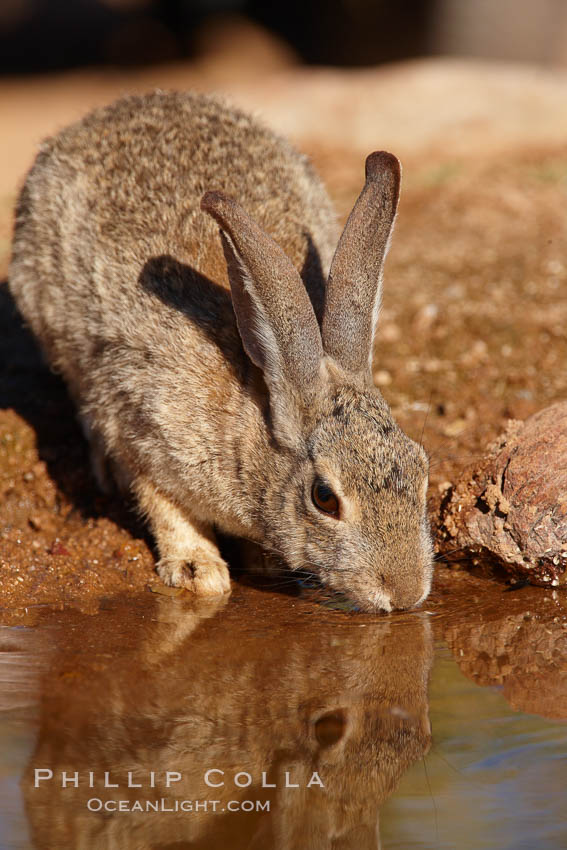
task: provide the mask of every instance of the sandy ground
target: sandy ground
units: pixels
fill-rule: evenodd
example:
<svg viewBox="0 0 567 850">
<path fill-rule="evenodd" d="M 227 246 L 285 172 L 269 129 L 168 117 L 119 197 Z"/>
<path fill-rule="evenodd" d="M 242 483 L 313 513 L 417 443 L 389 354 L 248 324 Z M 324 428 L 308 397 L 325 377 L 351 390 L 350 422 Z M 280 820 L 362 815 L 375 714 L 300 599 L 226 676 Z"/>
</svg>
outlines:
<svg viewBox="0 0 567 850">
<path fill-rule="evenodd" d="M 342 71 L 294 67 L 285 53 L 252 33 L 243 55 L 210 53 L 193 65 L 161 68 L 130 76 L 96 72 L 0 82 L 0 280 L 7 275 L 12 208 L 17 191 L 39 140 L 92 107 L 125 92 L 160 87 L 224 91 L 236 102 L 254 110 L 310 154 L 327 183 L 341 217 L 346 216 L 362 184 L 364 155 L 374 148 L 388 148 L 403 157 L 404 187 L 396 234 L 386 270 L 384 303 L 375 359 L 375 378 L 404 429 L 424 442 L 431 455 L 431 511 L 434 524 L 441 493 L 463 465 L 481 455 L 509 418 L 523 418 L 567 394 L 567 358 L 567 75 L 520 67 L 434 60 L 374 70 Z M 85 448 L 64 389 L 43 367 L 27 334 L 21 329 L 4 286 L 0 289 L 0 608 L 13 616 L 37 605 L 72 603 L 93 611 L 102 596 L 156 585 L 150 541 L 128 507 L 99 496 L 89 473 Z"/>
</svg>

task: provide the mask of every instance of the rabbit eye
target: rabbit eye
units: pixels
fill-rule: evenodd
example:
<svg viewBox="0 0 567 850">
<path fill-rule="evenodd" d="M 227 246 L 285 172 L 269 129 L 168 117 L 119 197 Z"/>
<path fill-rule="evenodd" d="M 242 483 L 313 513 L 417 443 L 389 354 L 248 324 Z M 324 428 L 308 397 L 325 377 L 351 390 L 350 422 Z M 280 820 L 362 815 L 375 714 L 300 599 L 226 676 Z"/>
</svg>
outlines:
<svg viewBox="0 0 567 850">
<path fill-rule="evenodd" d="M 341 710 L 334 712 L 329 712 L 321 716 L 314 724 L 315 737 L 322 748 L 327 748 L 332 746 L 339 742 L 344 735 L 346 728 L 346 718 L 345 713 Z"/>
<path fill-rule="evenodd" d="M 320 511 L 333 516 L 338 517 L 339 511 L 339 501 L 337 497 L 329 487 L 329 486 L 317 479 L 313 484 L 312 493 L 312 499 L 314 504 Z"/>
</svg>

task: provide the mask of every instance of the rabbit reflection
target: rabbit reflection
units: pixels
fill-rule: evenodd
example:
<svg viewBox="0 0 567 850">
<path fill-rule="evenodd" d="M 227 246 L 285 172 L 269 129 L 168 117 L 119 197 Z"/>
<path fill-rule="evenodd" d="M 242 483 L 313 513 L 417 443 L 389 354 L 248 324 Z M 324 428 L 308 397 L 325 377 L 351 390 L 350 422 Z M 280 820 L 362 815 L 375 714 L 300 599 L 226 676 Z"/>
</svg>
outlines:
<svg viewBox="0 0 567 850">
<path fill-rule="evenodd" d="M 332 614 L 299 617 L 291 613 L 263 621 L 243 617 L 242 605 L 213 602 L 188 606 L 178 601 L 157 600 L 157 621 L 146 617 L 128 625 L 133 652 L 109 660 L 99 642 L 100 655 L 79 674 L 69 674 L 69 656 L 56 661 L 45 683 L 38 743 L 22 784 L 36 848 L 122 848 L 191 847 L 308 850 L 379 848 L 378 813 L 381 803 L 392 793 L 404 771 L 427 751 L 430 739 L 426 688 L 432 659 L 431 635 L 426 619 L 418 614 L 403 620 L 365 622 Z M 183 800 L 208 802 L 208 810 L 150 812 L 130 810 L 135 802 L 163 800 L 171 810 Z M 104 634 L 111 636 L 125 627 L 121 608 L 108 613 Z M 229 811 L 229 802 L 249 801 L 269 802 L 269 811 Z M 88 635 L 89 621 L 81 632 L 82 646 L 98 645 L 100 634 Z M 129 811 L 103 811 L 106 802 L 124 800 Z M 52 779 L 34 784 L 36 770 L 52 771 Z M 180 773 L 180 779 L 167 786 L 167 771 Z M 88 800 L 100 801 L 101 812 L 89 811 Z M 62 772 L 79 780 L 62 787 Z M 221 618 L 214 615 L 218 607 L 225 607 Z"/>
</svg>

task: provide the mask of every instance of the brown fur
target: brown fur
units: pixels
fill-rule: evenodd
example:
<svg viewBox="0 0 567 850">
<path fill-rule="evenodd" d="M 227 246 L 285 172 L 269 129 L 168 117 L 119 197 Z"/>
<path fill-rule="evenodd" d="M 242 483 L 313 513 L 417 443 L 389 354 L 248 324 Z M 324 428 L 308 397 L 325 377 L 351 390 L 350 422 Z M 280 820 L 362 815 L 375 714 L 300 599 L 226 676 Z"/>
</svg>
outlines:
<svg viewBox="0 0 567 850">
<path fill-rule="evenodd" d="M 427 465 L 424 452 L 400 431 L 370 378 L 369 360 L 380 293 L 381 273 L 397 205 L 400 166 L 391 154 L 372 154 L 367 163 L 367 183 L 335 252 L 327 297 L 326 280 L 338 234 L 331 203 L 308 162 L 288 144 L 245 115 L 203 95 L 154 93 L 143 97 L 129 97 L 97 111 L 44 142 L 19 198 L 10 277 L 10 288 L 52 365 L 63 374 L 77 403 L 92 450 L 93 466 L 101 485 L 106 486 L 108 465 L 121 486 L 132 489 L 153 530 L 160 554 L 158 570 L 164 581 L 206 594 L 229 590 L 228 572 L 214 541 L 213 528 L 256 541 L 281 555 L 292 569 L 306 568 L 368 610 L 412 606 L 425 598 L 430 586 L 431 548 L 425 512 Z M 341 499 L 340 520 L 319 513 L 310 499 L 315 475 L 323 476 Z M 223 226 L 221 240 L 213 218 Z"/>
</svg>

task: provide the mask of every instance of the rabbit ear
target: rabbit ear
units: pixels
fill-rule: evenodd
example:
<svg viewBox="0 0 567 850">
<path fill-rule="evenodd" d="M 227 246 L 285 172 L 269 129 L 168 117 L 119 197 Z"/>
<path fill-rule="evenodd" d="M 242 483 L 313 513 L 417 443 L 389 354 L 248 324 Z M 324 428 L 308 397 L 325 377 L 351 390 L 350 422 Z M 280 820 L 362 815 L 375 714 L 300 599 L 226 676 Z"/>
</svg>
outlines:
<svg viewBox="0 0 567 850">
<path fill-rule="evenodd" d="M 281 392 L 284 384 L 304 401 L 310 401 L 319 383 L 319 371 L 323 352 L 320 332 L 310 299 L 297 270 L 276 242 L 258 226 L 238 203 L 220 192 L 206 192 L 200 206 L 220 224 L 238 328 L 246 351 L 253 362 L 263 370 L 268 389 Z"/>
<path fill-rule="evenodd" d="M 331 356 L 347 371 L 357 373 L 367 371 L 371 359 L 374 333 L 380 301 L 383 264 L 388 249 L 399 198 L 401 167 L 397 158 L 388 152 L 374 152 L 366 159 L 366 180 L 365 185 L 347 221 L 332 262 L 326 292 L 322 328 L 322 336 L 325 353 Z"/>
</svg>

